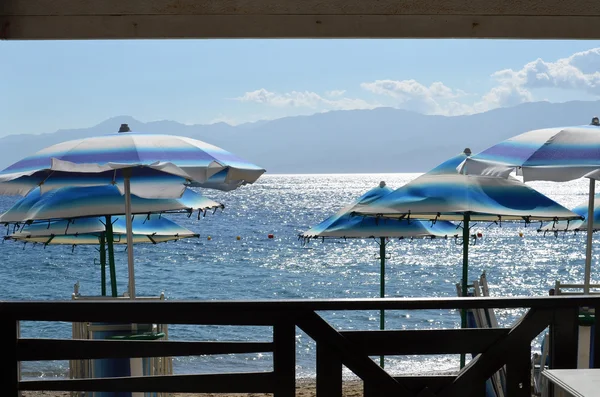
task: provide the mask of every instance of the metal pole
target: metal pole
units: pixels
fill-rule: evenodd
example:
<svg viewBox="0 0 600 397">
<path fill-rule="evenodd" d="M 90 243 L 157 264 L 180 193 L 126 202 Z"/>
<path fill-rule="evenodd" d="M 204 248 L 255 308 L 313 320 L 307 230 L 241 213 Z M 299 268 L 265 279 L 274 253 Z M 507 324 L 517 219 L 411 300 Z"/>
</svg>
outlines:
<svg viewBox="0 0 600 397">
<path fill-rule="evenodd" d="M 470 215 L 465 213 L 464 217 L 463 238 L 463 256 L 462 279 L 462 295 L 466 297 L 468 292 L 468 257 L 469 253 L 470 225 L 469 227 L 470 219 Z M 464 325 L 466 326 L 466 322 Z"/>
<path fill-rule="evenodd" d="M 386 241 L 385 237 L 381 237 L 380 240 L 380 297 L 385 299 L 385 266 L 386 256 L 385 258 L 386 252 Z M 385 312 L 382 308 L 380 311 L 380 330 L 385 330 Z M 380 358 L 380 364 L 381 368 L 384 368 L 384 358 L 383 354 Z"/>
<path fill-rule="evenodd" d="M 105 238 L 105 232 L 101 232 L 99 238 L 100 242 L 100 246 L 99 250 L 100 254 L 101 276 L 101 295 L 106 297 L 106 261 Z"/>
<path fill-rule="evenodd" d="M 135 299 L 135 287 L 134 264 L 133 248 L 132 227 L 132 218 L 131 201 L 130 182 L 131 170 L 126 168 L 123 172 L 124 180 L 125 205 L 126 223 L 128 266 L 128 271 L 129 291 L 130 299 Z"/>
<path fill-rule="evenodd" d="M 589 294 L 590 287 L 591 273 L 592 247 L 594 215 L 595 183 L 595 179 L 590 178 L 588 205 L 587 228 L 586 258 L 585 259 L 584 287 L 584 294 Z"/>
<path fill-rule="evenodd" d="M 107 245 L 108 255 L 109 269 L 111 285 L 111 297 L 117 297 L 118 293 L 117 289 L 116 272 L 114 252 L 114 239 L 112 221 L 111 216 L 105 216 L 106 243 Z"/>
<path fill-rule="evenodd" d="M 465 213 L 463 221 L 463 256 L 462 279 L 462 296 L 465 297 L 468 295 L 468 253 L 470 237 L 470 214 Z M 461 310 L 461 328 L 467 328 L 467 310 Z M 461 369 L 465 366 L 466 360 L 465 355 L 463 352 L 460 356 L 460 367 Z"/>
</svg>

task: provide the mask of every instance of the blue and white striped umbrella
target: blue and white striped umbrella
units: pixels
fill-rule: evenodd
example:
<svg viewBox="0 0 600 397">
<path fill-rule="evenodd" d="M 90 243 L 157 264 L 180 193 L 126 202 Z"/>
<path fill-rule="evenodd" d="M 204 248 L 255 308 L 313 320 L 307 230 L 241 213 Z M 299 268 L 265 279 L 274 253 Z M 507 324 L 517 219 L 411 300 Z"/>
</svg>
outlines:
<svg viewBox="0 0 600 397">
<path fill-rule="evenodd" d="M 197 182 L 190 182 L 187 186 L 195 187 L 199 187 L 218 190 L 223 191 L 231 191 L 236 189 L 243 184 L 240 180 L 238 183 L 233 183 L 232 181 L 228 181 L 229 169 L 225 168 L 209 177 L 206 181 L 201 183 Z"/>
<path fill-rule="evenodd" d="M 5 239 L 29 243 L 37 243 L 45 245 L 55 244 L 68 245 L 98 245 L 101 234 L 105 232 L 104 218 L 96 217 L 88 217 L 76 219 L 52 221 L 48 223 L 41 223 L 27 224 L 18 230 L 8 235 Z M 158 214 L 153 214 L 146 217 L 139 217 L 133 220 L 132 230 L 134 243 L 150 243 L 154 244 L 188 238 L 198 237 L 199 235 Z M 122 216 L 116 218 L 113 224 L 113 244 L 126 244 L 126 219 Z"/>
<path fill-rule="evenodd" d="M 368 191 L 353 202 L 322 222 L 303 233 L 299 237 L 306 240 L 314 239 L 339 238 L 377 238 L 380 248 L 380 297 L 385 297 L 385 269 L 387 238 L 433 238 L 437 237 L 444 238 L 458 235 L 458 229 L 456 225 L 447 221 L 439 221 L 435 222 L 415 220 L 380 219 L 372 217 L 353 216 L 353 213 L 358 206 L 367 205 L 388 195 L 393 191 L 382 181 L 379 186 Z M 385 315 L 383 310 L 380 310 L 380 329 L 385 329 Z M 381 356 L 381 364 L 383 367 L 383 356 Z"/>
<path fill-rule="evenodd" d="M 459 174 L 455 171 L 454 173 L 425 174 L 379 199 L 365 205 L 358 205 L 354 212 L 361 215 L 402 219 L 463 221 L 466 214 L 473 221 L 528 221 L 575 219 L 580 219 L 579 215 L 572 212 L 546 196 L 538 192 L 515 178 L 503 178 L 488 176 Z M 459 164 L 465 157 L 461 155 L 455 158 L 455 165 Z"/>
<path fill-rule="evenodd" d="M 113 221 L 103 217 L 89 217 L 50 221 L 51 222 L 25 224 L 20 228 L 9 225 L 6 226 L 14 229 L 13 233 L 7 235 L 4 239 L 33 244 L 50 245 L 69 245 L 74 247 L 78 245 L 99 245 L 101 272 L 101 285 L 102 295 L 106 296 L 106 255 L 105 246 L 108 246 L 109 265 L 112 296 L 117 297 L 116 269 L 114 263 L 113 244 L 127 244 L 127 223 L 124 216 L 117 216 Z M 158 243 L 190 238 L 200 236 L 191 231 L 158 214 L 134 218 L 132 222 L 132 240 L 134 244 L 143 243 Z M 106 227 L 110 223 L 110 230 Z"/>
<path fill-rule="evenodd" d="M 583 177 L 598 178 L 600 167 L 600 126 L 589 125 L 584 126 L 552 128 L 533 130 L 516 136 L 501 142 L 467 159 L 461 166 L 460 171 L 465 167 L 468 174 L 506 176 L 516 170 L 518 175 L 522 175 L 525 182 L 538 180 L 562 182 L 577 179 Z"/>
<path fill-rule="evenodd" d="M 552 222 L 545 225 L 538 230 L 542 232 L 555 232 L 578 231 L 586 231 L 588 227 L 587 217 L 588 205 L 587 201 L 572 209 L 573 212 L 585 218 L 584 220 L 564 221 Z M 595 200 L 595 204 L 593 216 L 593 223 L 592 228 L 594 232 L 600 230 L 600 195 L 596 195 Z"/>
<path fill-rule="evenodd" d="M 117 187 L 110 185 L 104 186 L 78 187 L 64 187 L 42 194 L 40 188 L 36 188 L 26 196 L 18 201 L 4 213 L 0 215 L 0 223 L 21 223 L 35 221 L 43 221 L 95 216 L 107 216 L 123 214 L 124 210 L 123 199 Z M 131 195 L 132 214 L 146 214 L 170 212 L 182 212 L 190 214 L 196 211 L 200 213 L 219 208 L 224 208 L 223 204 L 213 201 L 190 189 L 186 188 L 181 198 L 161 199 L 147 199 Z"/>
<path fill-rule="evenodd" d="M 36 242 L 52 239 L 52 244 L 98 244 L 101 236 L 108 247 L 108 258 L 111 275 L 112 294 L 116 297 L 115 264 L 113 246 L 114 242 L 124 243 L 128 239 L 119 237 L 116 241 L 112 236 L 125 236 L 126 218 L 124 214 L 123 198 L 115 185 L 74 187 L 62 187 L 42 194 L 40 188 L 36 188 L 25 197 L 19 200 L 0 217 L 0 223 L 8 224 L 24 224 L 23 233 L 12 234 L 13 239 Z M 132 243 L 152 241 L 147 235 L 153 235 L 156 242 L 177 239 L 181 236 L 194 236 L 192 232 L 168 220 L 162 221 L 153 214 L 166 213 L 186 213 L 190 216 L 194 211 L 198 211 L 198 218 L 208 210 L 215 210 L 224 206 L 197 193 L 187 187 L 181 198 L 173 199 L 147 199 L 131 195 L 132 214 L 144 214 L 132 219 Z M 101 256 L 101 266 L 105 262 Z M 34 235 L 35 239 L 27 238 Z M 105 284 L 103 279 L 103 294 Z"/>
<path fill-rule="evenodd" d="M 221 184 L 213 187 L 227 189 L 256 181 L 265 170 L 220 148 L 192 138 L 166 135 L 137 133 L 128 131 L 102 136 L 64 142 L 46 148 L 9 166 L 0 173 L 0 194 L 24 195 L 36 187 L 41 187 L 43 192 L 63 186 L 94 186 L 114 184 L 124 193 L 124 171 L 130 172 L 131 193 L 144 198 L 168 198 L 179 197 L 183 192 L 183 183 L 205 184 L 214 174 L 219 173 Z"/>
<path fill-rule="evenodd" d="M 379 186 L 369 191 L 347 206 L 343 208 L 335 214 L 300 235 L 301 238 L 309 239 L 314 238 L 408 238 L 431 237 L 441 237 L 458 236 L 457 226 L 450 222 L 442 221 L 435 223 L 417 220 L 409 222 L 405 220 L 387 219 L 380 220 L 376 218 L 356 216 L 352 214 L 358 206 L 368 204 L 389 194 L 393 191 L 382 182 Z"/>
<path fill-rule="evenodd" d="M 496 177 L 458 174 L 456 168 L 470 155 L 470 150 L 465 149 L 463 153 L 443 163 L 436 168 L 377 200 L 365 205 L 360 205 L 355 209 L 356 214 L 381 218 L 428 220 L 447 220 L 462 221 L 463 242 L 462 295 L 468 296 L 468 252 L 470 237 L 470 221 L 487 221 L 518 220 L 522 221 L 545 220 L 576 219 L 581 217 L 514 178 L 500 178 Z M 466 312 L 461 312 L 461 328 L 467 328 Z M 464 364 L 465 358 L 461 354 L 461 368 Z"/>
<path fill-rule="evenodd" d="M 234 187 L 255 182 L 265 170 L 222 149 L 198 140 L 185 137 L 130 132 L 128 125 L 123 124 L 118 133 L 64 142 L 46 148 L 10 166 L 0 173 L 0 194 L 26 194 L 39 186 L 42 193 L 65 186 L 93 186 L 116 185 L 124 196 L 124 211 L 128 226 L 128 265 L 130 297 L 135 298 L 133 243 L 131 233 L 131 194 L 145 198 L 178 198 L 184 193 L 185 185 L 193 183 L 200 184 L 206 183 L 215 173 L 226 172 L 213 187 L 217 188 Z"/>
<path fill-rule="evenodd" d="M 462 292 L 466 297 L 468 277 L 468 247 L 470 236 L 470 221 L 487 221 L 492 222 L 512 220 L 512 221 L 569 220 L 581 219 L 581 217 L 523 183 L 515 178 L 503 178 L 487 176 L 457 174 L 456 167 L 464 161 L 470 151 L 462 153 L 434 169 L 432 173 L 427 173 L 386 195 L 365 205 L 358 205 L 354 211 L 359 215 L 384 218 L 424 220 L 441 220 L 462 221 L 463 231 L 463 265 Z"/>
<path fill-rule="evenodd" d="M 469 175 L 431 175 L 425 174 L 388 195 L 368 205 L 357 206 L 356 212 L 362 215 L 402 219 L 462 221 L 466 213 L 474 221 L 528 221 L 571 219 L 579 219 L 578 215 L 538 192 L 514 178 L 503 178 Z"/>
<path fill-rule="evenodd" d="M 514 169 L 526 181 L 540 180 L 561 182 L 586 177 L 590 179 L 588 202 L 588 217 L 593 218 L 595 189 L 595 180 L 600 178 L 600 122 L 594 117 L 591 125 L 570 127 L 551 128 L 535 130 L 524 133 L 499 143 L 469 158 L 458 168 L 462 171 L 471 174 L 485 175 L 508 176 Z M 588 293 L 591 275 L 592 223 L 589 223 L 586 250 L 585 274 L 584 279 L 584 293 Z"/>
</svg>

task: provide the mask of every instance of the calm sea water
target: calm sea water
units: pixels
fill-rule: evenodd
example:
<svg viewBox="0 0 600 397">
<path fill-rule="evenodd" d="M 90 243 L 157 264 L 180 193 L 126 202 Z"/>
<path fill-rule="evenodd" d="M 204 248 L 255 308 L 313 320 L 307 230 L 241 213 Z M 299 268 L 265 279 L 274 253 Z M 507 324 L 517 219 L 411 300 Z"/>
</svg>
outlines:
<svg viewBox="0 0 600 397">
<path fill-rule="evenodd" d="M 343 175 L 265 175 L 255 184 L 230 192 L 204 191 L 205 195 L 225 203 L 226 211 L 198 220 L 181 215 L 170 218 L 201 234 L 201 238 L 157 245 L 139 245 L 135 247 L 136 267 L 137 295 L 156 296 L 163 292 L 169 300 L 188 299 L 211 300 L 325 298 L 366 298 L 379 296 L 379 280 L 378 245 L 371 240 L 313 242 L 304 247 L 297 239 L 297 235 L 384 180 L 391 188 L 399 187 L 419 174 L 347 174 Z M 535 226 L 512 225 L 505 223 L 501 226 L 481 224 L 474 227 L 484 235 L 470 251 L 471 279 L 486 270 L 493 296 L 545 295 L 555 282 L 583 282 L 585 234 L 547 237 L 537 234 Z M 82 295 L 98 295 L 100 291 L 100 269 L 95 260 L 97 253 L 94 247 L 68 247 L 52 246 L 45 248 L 8 242 L 0 245 L 0 298 L 11 300 L 69 300 L 75 282 L 80 281 Z M 460 275 L 462 250 L 453 240 L 416 240 L 412 241 L 395 241 L 389 245 L 390 258 L 386 273 L 387 297 L 453 297 Z M 176 373 L 201 373 L 221 371 L 271 370 L 271 355 L 252 354 L 175 359 Z M 271 329 L 262 328 L 170 326 L 170 338 L 181 340 L 270 340 Z M 411 329 L 459 327 L 459 314 L 448 311 L 419 312 L 390 312 L 387 317 L 387 328 Z M 386 366 L 392 373 L 409 373 L 454 369 L 459 364 L 456 356 L 430 356 L 426 357 L 394 357 L 387 359 Z M 561 184 L 545 182 L 531 183 L 533 187 L 570 208 L 587 199 L 587 179 Z M 326 318 L 339 329 L 378 329 L 379 321 L 378 312 L 354 312 L 350 313 L 325 313 Z M 315 346 L 308 337 L 297 330 L 298 376 L 313 377 L 315 370 Z M 38 337 L 70 337 L 70 324 L 24 323 L 23 336 Z M 64 376 L 68 366 L 65 361 L 26 364 L 23 371 L 29 376 Z M 117 252 L 117 275 L 120 294 L 127 289 L 126 254 L 120 247 Z M 518 311 L 498 312 L 500 323 L 509 324 L 519 315 Z M 0 196 L 0 210 L 6 210 L 17 198 Z M 594 251 L 593 266 L 598 267 L 599 244 Z M 271 232 L 276 238 L 266 238 Z"/>
</svg>

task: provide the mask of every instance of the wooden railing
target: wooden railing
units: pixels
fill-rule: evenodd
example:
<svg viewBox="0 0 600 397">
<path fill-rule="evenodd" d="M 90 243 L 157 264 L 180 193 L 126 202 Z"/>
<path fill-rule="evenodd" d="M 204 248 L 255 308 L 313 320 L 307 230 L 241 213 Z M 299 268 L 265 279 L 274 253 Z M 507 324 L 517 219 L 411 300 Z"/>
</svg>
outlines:
<svg viewBox="0 0 600 397">
<path fill-rule="evenodd" d="M 530 374 L 531 342 L 549 326 L 551 334 L 551 368 L 577 368 L 578 314 L 581 307 L 600 309 L 600 297 L 580 296 L 555 296 L 551 297 L 526 298 L 382 299 L 348 300 L 240 301 L 224 301 L 108 302 L 104 301 L 46 302 L 0 302 L 0 388 L 3 396 L 17 396 L 20 390 L 73 391 L 129 391 L 231 393 L 274 393 L 275 397 L 291 397 L 295 395 L 295 354 L 296 326 L 304 331 L 317 344 L 317 395 L 323 397 L 340 397 L 342 393 L 342 365 L 349 369 L 364 381 L 365 393 L 371 396 L 426 396 L 455 397 L 484 396 L 485 382 L 505 364 L 507 373 L 507 395 L 511 397 L 530 397 Z M 18 361 L 29 361 L 166 356 L 184 356 L 258 352 L 273 352 L 273 370 L 268 372 L 234 373 L 91 379 L 18 380 Z M 271 341 L 231 342 L 136 341 L 47 339 L 18 338 L 17 328 L 20 321 L 107 322 L 258 326 L 273 326 L 273 337 Z M 381 310 L 494 309 L 528 308 L 527 313 L 510 328 L 486 329 L 465 329 L 364 331 L 339 332 L 320 316 L 319 312 L 332 311 Z M 392 377 L 369 356 L 383 355 L 456 354 L 477 354 L 457 376 Z M 594 364 L 600 364 L 600 348 L 594 351 Z M 595 327 L 594 337 L 598 347 L 600 327 Z"/>
</svg>

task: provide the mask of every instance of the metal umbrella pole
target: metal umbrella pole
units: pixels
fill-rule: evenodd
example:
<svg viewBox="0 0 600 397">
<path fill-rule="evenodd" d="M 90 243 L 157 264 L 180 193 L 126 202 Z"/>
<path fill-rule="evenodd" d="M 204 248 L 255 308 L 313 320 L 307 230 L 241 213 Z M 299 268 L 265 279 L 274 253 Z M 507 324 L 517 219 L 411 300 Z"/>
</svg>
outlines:
<svg viewBox="0 0 600 397">
<path fill-rule="evenodd" d="M 385 273 L 386 251 L 386 237 L 380 237 L 380 254 L 380 297 L 383 298 L 385 297 Z M 385 312 L 382 308 L 380 311 L 380 330 L 385 330 Z M 380 358 L 380 364 L 381 368 L 384 368 L 384 358 L 383 354 Z"/>
<path fill-rule="evenodd" d="M 594 212 L 595 190 L 595 179 L 590 178 L 589 193 L 588 205 L 587 228 L 586 253 L 585 265 L 584 282 L 584 294 L 590 294 L 591 269 L 592 250 L 593 230 Z"/>
<path fill-rule="evenodd" d="M 131 170 L 126 168 L 123 172 L 124 180 L 125 205 L 126 219 L 127 248 L 128 258 L 128 270 L 129 292 L 130 299 L 135 299 L 135 285 L 134 264 L 133 247 L 132 224 L 131 195 L 130 184 Z"/>
<path fill-rule="evenodd" d="M 465 212 L 463 220 L 463 256 L 462 279 L 462 296 L 466 297 L 468 293 L 468 260 L 469 250 L 470 228 L 469 224 L 470 222 L 470 215 Z M 461 328 L 467 328 L 467 310 L 463 309 L 461 312 Z M 464 368 L 466 361 L 466 355 L 463 353 L 461 353 L 460 358 L 460 368 Z"/>
<path fill-rule="evenodd" d="M 111 287 L 111 296 L 116 298 L 118 294 L 117 290 L 116 273 L 115 261 L 114 256 L 114 239 L 112 218 L 110 215 L 105 217 L 106 242 L 108 253 L 109 271 L 110 275 Z"/>
<path fill-rule="evenodd" d="M 101 273 L 101 295 L 106 297 L 106 260 L 105 239 L 105 232 L 100 233 L 99 240 L 100 247 L 99 248 L 100 257 Z"/>
</svg>

